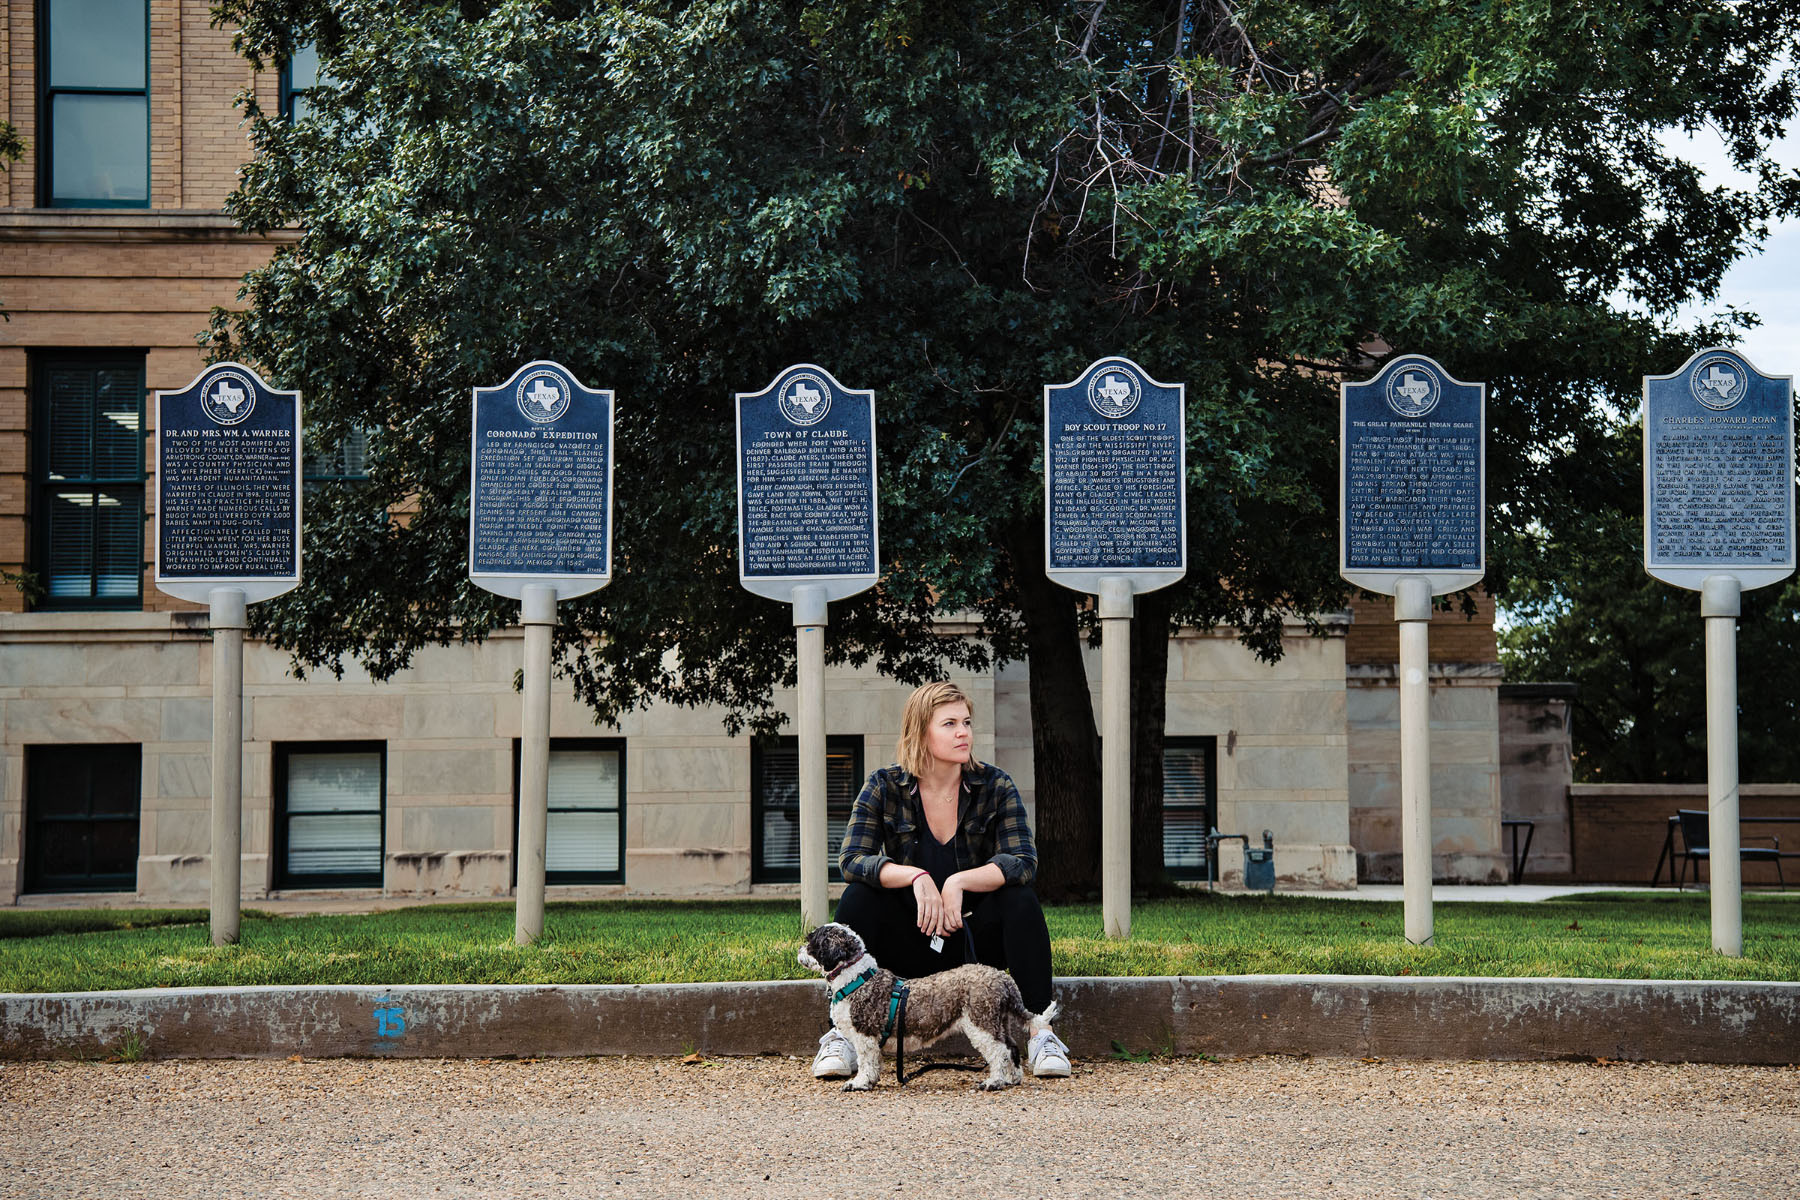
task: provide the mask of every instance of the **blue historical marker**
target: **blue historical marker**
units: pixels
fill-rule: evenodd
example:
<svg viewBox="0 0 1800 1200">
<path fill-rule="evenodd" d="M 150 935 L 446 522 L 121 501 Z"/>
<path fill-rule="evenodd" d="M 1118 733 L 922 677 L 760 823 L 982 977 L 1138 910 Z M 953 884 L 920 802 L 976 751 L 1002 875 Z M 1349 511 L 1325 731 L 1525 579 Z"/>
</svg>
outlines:
<svg viewBox="0 0 1800 1200">
<path fill-rule="evenodd" d="M 1075 382 L 1045 387 L 1046 574 L 1054 581 L 1076 590 L 1098 594 L 1102 578 L 1129 579 L 1133 593 L 1147 592 L 1179 581 L 1186 572 L 1184 385 L 1158 383 L 1128 358 L 1113 357 L 1096 361 Z"/>
<path fill-rule="evenodd" d="M 157 499 L 155 581 L 159 589 L 180 599 L 208 603 L 211 635 L 212 731 L 209 853 L 211 943 L 231 945 L 239 938 L 242 876 L 243 648 L 248 625 L 246 605 L 283 594 L 299 584 L 301 565 L 301 433 L 299 392 L 273 390 L 251 369 L 235 362 L 208 367 L 184 390 L 155 393 Z"/>
<path fill-rule="evenodd" d="M 1470 588 L 1485 575 L 1485 385 L 1459 382 L 1428 356 L 1404 355 L 1394 359 L 1370 381 L 1340 384 L 1340 575 L 1354 585 L 1393 597 L 1398 643 L 1403 911 L 1405 939 L 1416 946 L 1433 944 L 1429 644 L 1432 596 Z"/>
<path fill-rule="evenodd" d="M 1433 595 L 1470 588 L 1485 575 L 1485 385 L 1459 382 L 1428 356 L 1406 355 L 1392 360 L 1373 380 L 1341 384 L 1341 461 L 1340 573 L 1349 583 L 1391 596 L 1399 576 L 1428 577 Z"/>
<path fill-rule="evenodd" d="M 737 394 L 739 556 L 741 584 L 754 594 L 789 602 L 797 586 L 822 586 L 828 600 L 844 599 L 874 584 L 878 576 L 874 391 L 846 389 L 825 369 L 805 363 L 786 369 L 763 391 Z"/>
<path fill-rule="evenodd" d="M 1094 362 L 1074 382 L 1044 387 L 1046 575 L 1057 584 L 1096 595 L 1102 642 L 1100 728 L 1102 743 L 1101 845 L 1103 927 L 1108 937 L 1127 937 L 1130 930 L 1130 631 L 1135 595 L 1176 583 L 1186 570 L 1184 385 L 1159 384 L 1128 358 L 1112 357 Z"/>
<path fill-rule="evenodd" d="M 1697 591 L 1708 576 L 1733 575 L 1744 588 L 1762 586 L 1783 580 L 1795 570 L 1794 443 L 1791 377 L 1765 375 L 1734 351 L 1710 348 L 1695 355 L 1675 374 L 1644 378 L 1645 566 L 1650 576 Z"/>
<path fill-rule="evenodd" d="M 1736 630 L 1743 590 L 1781 582 L 1795 570 L 1794 450 L 1791 377 L 1766 376 L 1735 352 L 1714 347 L 1695 354 L 1675 374 L 1644 378 L 1645 567 L 1651 577 L 1699 592 L 1706 660 L 1707 813 L 1711 844 L 1709 906 L 1713 950 L 1733 958 L 1743 955 Z"/>
<path fill-rule="evenodd" d="M 879 560 L 874 392 L 847 389 L 821 367 L 803 363 L 784 370 L 763 391 L 736 394 L 740 584 L 751 593 L 790 604 L 796 633 L 795 686 L 800 815 L 800 906 L 803 925 L 811 926 L 828 919 L 825 757 L 824 631 L 829 619 L 829 602 L 857 594 L 877 582 Z"/>
<path fill-rule="evenodd" d="M 273 390 L 249 367 L 227 362 L 205 369 L 185 390 L 156 393 L 157 520 L 155 582 L 160 590 L 183 599 L 205 602 L 216 588 L 236 588 L 251 602 L 270 598 L 296 587 L 300 579 L 301 455 L 299 392 Z"/>
<path fill-rule="evenodd" d="M 552 586 L 561 600 L 595 591 L 610 582 L 611 554 L 614 393 L 582 386 L 561 364 L 539 360 L 520 367 L 504 385 L 474 389 L 469 555 L 471 581 L 496 594 L 519 598 L 527 585 Z"/>
<path fill-rule="evenodd" d="M 560 364 L 539 359 L 519 368 L 503 385 L 473 391 L 469 563 L 470 581 L 489 591 L 520 600 L 524 630 L 515 917 L 515 943 L 528 945 L 542 935 L 547 847 L 551 649 L 557 602 L 592 592 L 610 583 L 611 554 L 614 394 L 584 387 Z"/>
</svg>

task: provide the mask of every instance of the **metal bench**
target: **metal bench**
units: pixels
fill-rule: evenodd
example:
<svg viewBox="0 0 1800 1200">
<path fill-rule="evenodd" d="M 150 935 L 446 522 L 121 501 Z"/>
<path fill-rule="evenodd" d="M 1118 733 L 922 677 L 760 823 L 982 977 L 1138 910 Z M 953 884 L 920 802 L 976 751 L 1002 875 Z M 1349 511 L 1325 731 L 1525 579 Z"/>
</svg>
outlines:
<svg viewBox="0 0 1800 1200">
<path fill-rule="evenodd" d="M 1703 810 L 1678 810 L 1671 831 L 1672 837 L 1675 827 L 1679 827 L 1681 846 L 1679 850 L 1669 843 L 1671 872 L 1675 875 L 1675 857 L 1682 859 L 1680 873 L 1676 877 L 1678 889 L 1684 887 L 1689 864 L 1693 866 L 1696 883 L 1700 880 L 1700 863 L 1710 861 L 1709 814 Z M 1779 847 L 1779 839 L 1771 835 L 1757 835 L 1751 840 L 1768 840 L 1773 844 L 1769 847 L 1740 845 L 1740 862 L 1770 862 L 1774 864 L 1781 889 L 1785 892 L 1785 881 L 1781 867 L 1782 857 L 1800 857 L 1792 853 L 1784 856 Z"/>
</svg>

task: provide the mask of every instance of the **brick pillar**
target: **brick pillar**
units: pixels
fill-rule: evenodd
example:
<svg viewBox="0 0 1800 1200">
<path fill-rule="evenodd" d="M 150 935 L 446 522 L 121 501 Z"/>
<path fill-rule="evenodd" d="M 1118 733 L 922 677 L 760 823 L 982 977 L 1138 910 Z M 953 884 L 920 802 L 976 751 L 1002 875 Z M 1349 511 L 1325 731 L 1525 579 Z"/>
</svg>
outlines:
<svg viewBox="0 0 1800 1200">
<path fill-rule="evenodd" d="M 181 7 L 179 0 L 150 0 L 150 109 L 151 135 L 150 190 L 152 208 L 178 209 L 183 206 L 182 169 L 182 45 Z"/>
<path fill-rule="evenodd" d="M 4 14 L 4 28 L 0 30 L 0 60 L 7 66 L 2 103 L 5 117 L 23 136 L 26 143 L 24 156 L 0 178 L 0 194 L 8 207 L 27 208 L 36 203 L 36 71 L 35 0 L 12 0 L 0 4 L 0 14 Z"/>
</svg>

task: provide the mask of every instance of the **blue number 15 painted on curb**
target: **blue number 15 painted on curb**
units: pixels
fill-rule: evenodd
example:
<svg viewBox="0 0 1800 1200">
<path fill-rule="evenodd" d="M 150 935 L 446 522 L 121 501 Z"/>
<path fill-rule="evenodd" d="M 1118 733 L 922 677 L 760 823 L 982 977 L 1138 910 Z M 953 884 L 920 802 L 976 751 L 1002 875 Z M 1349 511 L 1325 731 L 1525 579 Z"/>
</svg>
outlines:
<svg viewBox="0 0 1800 1200">
<path fill-rule="evenodd" d="M 388 1002 L 389 1006 L 376 1008 L 372 1011 L 376 1021 L 376 1036 L 381 1037 L 403 1037 L 406 1030 L 404 1008 L 394 1004 L 386 997 L 380 997 L 377 1003 Z"/>
</svg>

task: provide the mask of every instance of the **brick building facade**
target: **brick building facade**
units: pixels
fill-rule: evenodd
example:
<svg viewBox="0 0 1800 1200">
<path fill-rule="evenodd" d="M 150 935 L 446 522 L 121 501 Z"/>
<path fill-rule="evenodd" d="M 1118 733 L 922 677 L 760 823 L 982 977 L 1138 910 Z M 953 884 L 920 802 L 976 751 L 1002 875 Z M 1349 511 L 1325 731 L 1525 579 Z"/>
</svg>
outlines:
<svg viewBox="0 0 1800 1200">
<path fill-rule="evenodd" d="M 0 570 L 34 572 L 46 588 L 48 527 L 61 511 L 53 484 L 69 475 L 50 459 L 46 416 L 51 374 L 105 371 L 108 383 L 134 374 L 140 432 L 150 391 L 183 387 L 203 363 L 196 339 L 214 306 L 232 306 L 243 273 L 265 262 L 279 239 L 245 235 L 222 211 L 249 147 L 235 102 L 241 92 L 278 88 L 277 72 L 256 73 L 232 48 L 232 33 L 212 26 L 206 0 L 58 4 L 57 0 L 9 0 L 0 11 L 0 116 L 25 138 L 26 155 L 0 176 L 0 306 L 10 317 L 0 328 Z M 139 536 L 136 549 L 112 541 L 99 550 L 116 581 L 85 596 L 95 607 L 143 611 L 188 608 L 150 587 L 142 552 L 134 587 L 118 584 L 119 563 L 146 547 Z M 100 498 L 151 515 L 150 464 L 139 454 L 137 462 L 111 463 Z M 81 51 L 68 48 L 97 21 L 110 25 L 100 45 Z M 128 397 L 114 396 L 116 407 L 94 417 L 118 425 L 135 417 Z M 0 589 L 0 611 L 23 611 L 28 601 L 19 588 Z M 123 51 L 143 48 L 143 68 L 126 63 Z M 97 118 L 74 102 L 109 101 Z M 103 144 L 84 154 L 77 142 L 90 134 Z M 53 35 L 64 20 L 71 26 L 59 42 Z"/>
<path fill-rule="evenodd" d="M 207 884 L 211 648 L 203 614 L 150 585 L 153 476 L 148 456 L 148 393 L 185 387 L 203 365 L 196 341 L 213 307 L 234 305 L 239 280 L 284 240 L 241 234 L 222 211 L 248 149 L 236 96 L 251 89 L 273 110 L 281 72 L 253 72 L 201 0 L 2 0 L 0 13 L 0 116 L 23 134 L 29 151 L 0 185 L 0 407 L 0 569 L 33 577 L 40 591 L 0 590 L 0 904 L 22 893 L 122 889 L 155 901 L 199 900 Z M 282 653 L 253 643 L 246 654 L 245 889 L 247 896 L 306 890 L 503 896 L 512 886 L 519 642 L 503 634 L 482 647 L 429 650 L 394 682 L 291 678 Z M 1281 663 L 1261 665 L 1225 632 L 1177 636 L 1169 660 L 1169 860 L 1191 878 L 1205 828 L 1276 836 L 1278 874 L 1287 885 L 1345 888 L 1398 857 L 1392 621 L 1361 605 L 1321 639 L 1294 625 Z M 724 736 L 718 713 L 653 707 L 604 730 L 565 694 L 553 715 L 551 894 L 739 893 L 786 886 L 796 873 L 792 745 Z M 1446 614 L 1433 627 L 1440 869 L 1459 877 L 1490 878 L 1500 855 L 1492 608 L 1472 622 Z M 863 773 L 890 760 L 904 690 L 865 671 L 831 674 L 830 799 L 840 818 Z M 978 754 L 999 761 L 1033 798 L 1027 682 L 1019 666 L 962 680 L 978 701 Z"/>
</svg>

